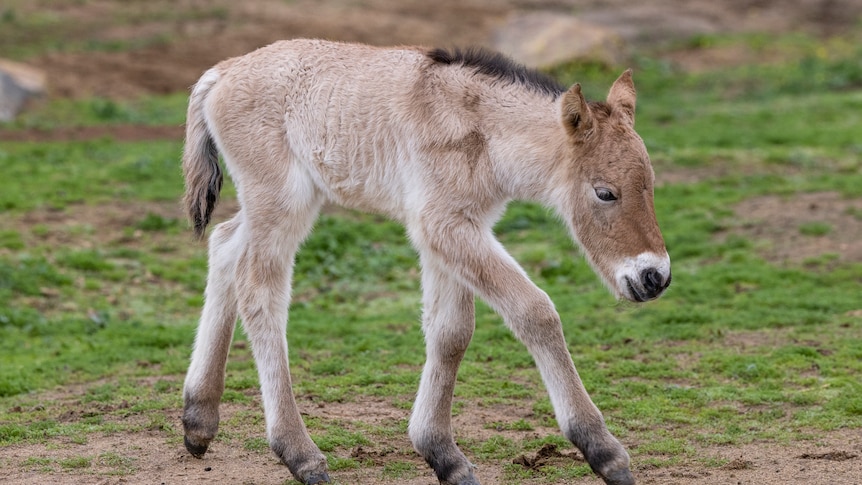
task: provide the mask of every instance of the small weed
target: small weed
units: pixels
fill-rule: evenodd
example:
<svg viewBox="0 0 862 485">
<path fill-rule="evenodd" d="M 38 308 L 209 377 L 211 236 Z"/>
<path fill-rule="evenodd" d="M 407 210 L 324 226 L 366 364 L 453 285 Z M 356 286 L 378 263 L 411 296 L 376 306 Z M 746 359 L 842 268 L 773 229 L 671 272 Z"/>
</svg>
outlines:
<svg viewBox="0 0 862 485">
<path fill-rule="evenodd" d="M 0 248 L 3 248 L 11 250 L 20 250 L 25 248 L 23 239 L 18 231 L 14 230 L 0 230 Z"/>
<path fill-rule="evenodd" d="M 388 480 L 406 479 L 414 477 L 418 472 L 415 463 L 404 461 L 391 461 L 384 464 L 382 472 L 383 477 Z"/>
<path fill-rule="evenodd" d="M 243 403 L 247 403 L 251 402 L 251 398 L 242 392 L 231 389 L 226 389 L 222 397 L 222 402 Z"/>
<path fill-rule="evenodd" d="M 672 456 L 676 456 L 693 453 L 694 449 L 684 440 L 671 438 L 666 438 L 664 439 L 659 439 L 644 443 L 638 446 L 638 453 L 645 454 L 659 454 Z"/>
<path fill-rule="evenodd" d="M 106 452 L 99 455 L 96 462 L 100 465 L 111 468 L 110 475 L 125 475 L 133 473 L 136 471 L 135 463 L 137 459 L 132 457 L 124 456 L 114 452 Z"/>
<path fill-rule="evenodd" d="M 57 462 L 63 469 L 70 470 L 76 469 L 89 468 L 93 462 L 91 457 L 80 456 L 76 457 L 65 458 L 57 460 Z"/>
<path fill-rule="evenodd" d="M 103 384 L 105 385 L 94 386 L 89 388 L 86 393 L 83 402 L 99 402 L 106 403 L 115 400 L 118 386 L 114 384 Z"/>
<path fill-rule="evenodd" d="M 330 452 L 334 451 L 338 448 L 352 448 L 358 445 L 367 445 L 371 442 L 362 434 L 357 432 L 353 432 L 334 426 L 328 426 L 326 433 L 322 435 L 316 434 L 312 434 L 312 439 L 322 452 Z"/>
<path fill-rule="evenodd" d="M 145 217 L 136 224 L 137 228 L 144 231 L 157 232 L 163 232 L 174 228 L 178 228 L 180 225 L 179 219 L 175 218 L 164 217 L 156 213 L 148 212 Z"/>
<path fill-rule="evenodd" d="M 22 467 L 39 471 L 44 473 L 53 471 L 56 463 L 56 459 L 52 458 L 42 457 L 34 457 L 32 456 L 25 459 L 21 464 Z"/>
<path fill-rule="evenodd" d="M 253 437 L 245 440 L 243 446 L 245 450 L 261 453 L 268 453 L 270 448 L 268 441 L 264 438 L 260 437 Z"/>
<path fill-rule="evenodd" d="M 514 456 L 518 452 L 519 448 L 511 439 L 503 436 L 494 436 L 483 442 L 470 445 L 470 448 L 474 451 L 476 455 L 484 459 L 500 459 Z"/>
<path fill-rule="evenodd" d="M 513 422 L 500 422 L 488 423 L 485 427 L 489 429 L 494 429 L 500 431 L 506 430 L 527 431 L 532 431 L 534 428 L 529 422 L 523 419 L 520 419 Z"/>
<path fill-rule="evenodd" d="M 17 15 L 16 11 L 12 8 L 4 8 L 0 16 L 0 23 L 5 24 L 14 25 L 17 21 Z"/>
<path fill-rule="evenodd" d="M 353 469 L 360 468 L 361 464 L 352 458 L 343 458 L 335 456 L 327 456 L 327 462 L 329 470 L 334 471 L 349 469 Z"/>
<path fill-rule="evenodd" d="M 68 437 L 69 441 L 75 444 L 82 445 L 86 444 L 88 442 L 88 438 L 86 434 L 87 433 L 80 433 L 76 434 L 73 434 L 69 436 Z"/>
<path fill-rule="evenodd" d="M 58 258 L 58 263 L 69 268 L 94 273 L 102 273 L 114 269 L 114 264 L 107 260 L 103 254 L 95 250 L 85 250 L 81 251 L 67 252 Z"/>
<path fill-rule="evenodd" d="M 35 237 L 39 238 L 43 238 L 47 237 L 50 233 L 50 229 L 47 225 L 41 224 L 37 224 L 30 227 L 31 232 Z"/>
<path fill-rule="evenodd" d="M 800 234 L 808 236 L 816 236 L 814 237 L 824 236 L 828 234 L 832 231 L 832 227 L 829 223 L 821 222 L 810 222 L 799 225 L 799 230 Z"/>
<path fill-rule="evenodd" d="M 806 268 L 817 268 L 828 269 L 834 267 L 836 263 L 840 260 L 840 254 L 827 252 L 819 255 L 819 256 L 805 258 L 802 263 Z"/>
<path fill-rule="evenodd" d="M 168 433 L 173 432 L 173 424 L 164 414 L 160 413 L 154 413 L 149 416 L 149 422 L 145 425 L 145 429 L 152 431 L 163 431 Z"/>
<path fill-rule="evenodd" d="M 175 381 L 160 379 L 153 384 L 153 391 L 160 394 L 178 391 L 179 387 L 179 383 Z"/>
</svg>

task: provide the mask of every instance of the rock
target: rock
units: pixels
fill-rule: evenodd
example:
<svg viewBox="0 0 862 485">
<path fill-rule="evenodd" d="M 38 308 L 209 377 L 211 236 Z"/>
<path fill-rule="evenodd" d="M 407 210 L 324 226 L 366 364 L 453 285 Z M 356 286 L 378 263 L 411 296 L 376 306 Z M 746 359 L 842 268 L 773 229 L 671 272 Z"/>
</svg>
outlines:
<svg viewBox="0 0 862 485">
<path fill-rule="evenodd" d="M 517 61 L 533 68 L 545 68 L 572 60 L 591 60 L 613 65 L 621 63 L 624 59 L 625 41 L 613 30 L 583 21 L 572 15 L 550 12 L 521 12 L 512 14 L 505 23 L 494 31 L 492 41 L 494 48 L 512 57 Z"/>
<path fill-rule="evenodd" d="M 45 92 L 46 78 L 45 74 L 39 70 L 21 63 L 0 59 L 0 121 L 12 121 L 20 112 L 30 98 L 41 95 Z"/>
</svg>

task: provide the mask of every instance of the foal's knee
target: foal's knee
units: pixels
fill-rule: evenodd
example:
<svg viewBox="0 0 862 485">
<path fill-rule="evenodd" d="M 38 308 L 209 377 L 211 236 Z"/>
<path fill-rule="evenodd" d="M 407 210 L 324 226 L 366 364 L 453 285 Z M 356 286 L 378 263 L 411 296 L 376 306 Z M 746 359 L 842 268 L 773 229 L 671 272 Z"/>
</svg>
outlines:
<svg viewBox="0 0 862 485">
<path fill-rule="evenodd" d="M 550 299 L 545 294 L 544 298 L 536 298 L 531 301 L 525 301 L 519 306 L 514 314 L 505 316 L 506 324 L 518 339 L 526 345 L 528 349 L 533 349 L 538 345 L 544 345 L 550 342 L 563 339 L 561 320 Z"/>
</svg>

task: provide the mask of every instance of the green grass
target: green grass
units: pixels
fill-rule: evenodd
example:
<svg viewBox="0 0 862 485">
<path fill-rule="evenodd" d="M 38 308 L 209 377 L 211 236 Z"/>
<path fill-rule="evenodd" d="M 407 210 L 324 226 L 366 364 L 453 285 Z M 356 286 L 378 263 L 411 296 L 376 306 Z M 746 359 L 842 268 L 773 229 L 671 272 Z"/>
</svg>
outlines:
<svg viewBox="0 0 862 485">
<path fill-rule="evenodd" d="M 0 56 L 15 59 L 24 59 L 51 52 L 71 52 L 75 53 L 133 51 L 141 48 L 168 43 L 176 37 L 176 25 L 188 21 L 224 21 L 229 13 L 225 8 L 217 5 L 190 9 L 177 9 L 167 1 L 153 1 L 143 5 L 125 2 L 106 5 L 98 11 L 100 15 L 72 21 L 62 13 L 64 8 L 79 6 L 82 2 L 78 0 L 52 0 L 52 9 L 39 8 L 37 4 L 20 0 L 6 0 L 0 7 Z M 111 36 L 110 31 L 121 26 L 131 29 L 150 26 L 131 38 Z"/>
<path fill-rule="evenodd" d="M 633 446 L 634 463 L 658 468 L 697 458 L 696 447 L 804 439 L 833 429 L 862 427 L 862 321 L 858 318 L 861 265 L 825 255 L 802 264 L 775 264 L 762 258 L 758 241 L 735 234 L 734 204 L 752 197 L 834 191 L 849 197 L 862 197 L 862 148 L 858 135 L 862 105 L 858 69 L 859 47 L 830 40 L 830 56 L 819 56 L 820 41 L 797 35 L 767 47 L 759 37 L 706 37 L 690 41 L 704 48 L 736 43 L 782 50 L 781 62 L 691 74 L 645 57 L 637 60 L 638 126 L 659 172 L 689 170 L 700 174 L 691 181 L 661 185 L 656 191 L 656 210 L 674 265 L 674 283 L 662 299 L 643 306 L 617 303 L 608 295 L 552 214 L 532 204 L 514 203 L 495 229 L 499 237 L 557 304 L 576 366 L 613 432 Z M 95 434 L 150 430 L 181 446 L 177 410 L 206 274 L 205 248 L 194 244 L 178 215 L 151 208 L 180 197 L 179 142 L 125 143 L 104 139 L 84 142 L 10 143 L 0 144 L 0 162 L 9 181 L 0 194 L 0 444 L 86 442 Z M 375 398 L 408 412 L 423 362 L 417 259 L 400 226 L 377 216 L 338 212 L 323 216 L 298 256 L 289 332 L 295 394 L 323 405 Z M 489 439 L 458 438 L 471 459 L 503 468 L 507 482 L 571 480 L 592 472 L 584 465 L 548 466 L 538 472 L 510 463 L 513 456 L 536 452 L 545 442 L 572 449 L 559 435 L 531 436 L 557 424 L 530 356 L 487 305 L 477 302 L 477 330 L 459 375 L 454 412 L 462 413 L 471 406 L 505 405 L 533 411 L 530 415 L 485 424 L 499 434 Z M 349 456 L 357 446 L 377 447 L 407 433 L 405 420 L 370 424 L 358 416 L 355 421 L 307 418 L 310 433 L 335 470 L 377 466 L 384 482 L 420 474 L 410 456 L 388 460 L 383 467 Z M 228 365 L 224 402 L 243 409 L 223 424 L 219 439 L 250 452 L 268 453 L 257 396 L 256 370 L 246 338 L 238 330 Z M 25 119 L 18 128 L 125 122 L 157 124 L 182 120 L 180 96 L 123 105 L 90 101 L 48 108 L 63 116 Z M 147 205 L 118 227 L 54 224 L 49 216 L 30 221 L 34 214 L 78 214 L 82 207 Z M 109 453 L 61 460 L 33 457 L 24 464 L 35 469 L 66 470 L 109 469 L 120 475 L 135 471 L 135 459 Z M 554 71 L 564 81 L 581 80 L 589 90 L 606 89 L 619 69 L 572 65 Z M 85 389 L 74 404 L 43 398 L 43 391 L 78 383 Z M 836 228 L 822 222 L 786 228 L 790 236 L 829 237 Z M 76 419 L 57 419 L 72 410 Z"/>
<path fill-rule="evenodd" d="M 832 227 L 829 223 L 819 222 L 810 222 L 799 225 L 799 232 L 804 235 L 809 236 L 824 236 L 828 234 L 832 231 Z"/>
<path fill-rule="evenodd" d="M 188 99 L 188 93 L 177 93 L 172 95 L 143 97 L 138 99 L 122 101 L 95 97 L 82 99 L 55 98 L 38 104 L 33 109 L 25 111 L 12 122 L 4 124 L 4 128 L 11 130 L 20 129 L 36 129 L 47 131 L 58 128 L 69 127 L 102 126 L 130 124 L 148 126 L 181 126 L 185 120 L 185 110 Z"/>
<path fill-rule="evenodd" d="M 23 211 L 41 207 L 59 210 L 71 204 L 100 204 L 149 200 L 174 200 L 183 187 L 176 159 L 181 142 L 154 142 L 122 143 L 107 139 L 82 142 L 37 143 L 5 143 L 0 146 L 0 161 L 7 170 L 7 175 L 17 183 L 6 186 L 0 196 L 0 211 Z"/>
</svg>

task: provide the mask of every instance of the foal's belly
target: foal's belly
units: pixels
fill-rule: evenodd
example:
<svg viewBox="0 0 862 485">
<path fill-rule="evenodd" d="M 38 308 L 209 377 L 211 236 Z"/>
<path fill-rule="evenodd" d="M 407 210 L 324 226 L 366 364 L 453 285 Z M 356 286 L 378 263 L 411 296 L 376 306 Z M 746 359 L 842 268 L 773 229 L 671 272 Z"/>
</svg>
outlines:
<svg viewBox="0 0 862 485">
<path fill-rule="evenodd" d="M 399 220 L 403 220 L 407 203 L 404 178 L 402 174 L 403 167 L 398 167 L 395 163 L 385 160 L 354 157 L 328 156 L 324 153 L 317 157 L 312 157 L 312 166 L 319 189 L 326 195 L 330 202 L 349 209 L 381 214 Z"/>
</svg>

